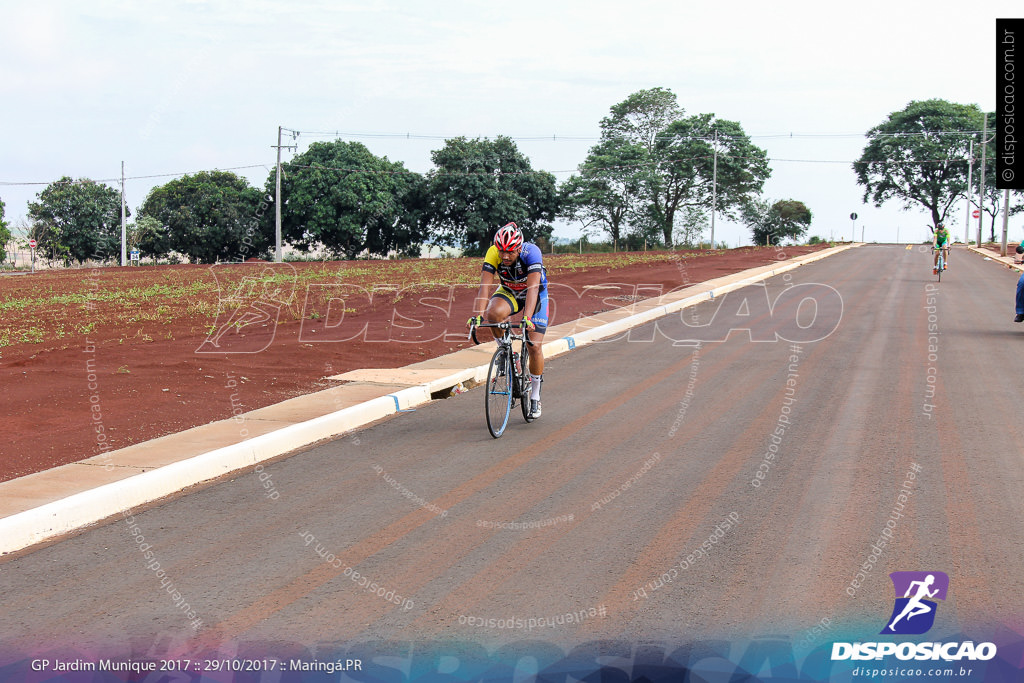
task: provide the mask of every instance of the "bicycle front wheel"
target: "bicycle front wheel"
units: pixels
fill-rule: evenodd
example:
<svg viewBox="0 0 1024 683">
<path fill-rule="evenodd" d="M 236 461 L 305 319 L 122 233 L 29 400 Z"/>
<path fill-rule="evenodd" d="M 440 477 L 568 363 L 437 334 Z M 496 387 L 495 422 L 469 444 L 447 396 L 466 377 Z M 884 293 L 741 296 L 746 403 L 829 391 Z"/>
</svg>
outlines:
<svg viewBox="0 0 1024 683">
<path fill-rule="evenodd" d="M 530 399 L 532 391 L 532 381 L 529 368 L 529 357 L 530 353 L 528 344 L 523 344 L 522 360 L 521 365 L 521 373 L 519 379 L 521 383 L 521 404 L 523 416 L 527 423 L 531 421 L 529 416 L 530 410 Z"/>
<path fill-rule="evenodd" d="M 499 438 L 507 426 L 512 403 L 512 379 L 511 353 L 500 347 L 492 357 L 487 376 L 485 398 L 485 412 L 489 433 L 495 438 Z"/>
</svg>

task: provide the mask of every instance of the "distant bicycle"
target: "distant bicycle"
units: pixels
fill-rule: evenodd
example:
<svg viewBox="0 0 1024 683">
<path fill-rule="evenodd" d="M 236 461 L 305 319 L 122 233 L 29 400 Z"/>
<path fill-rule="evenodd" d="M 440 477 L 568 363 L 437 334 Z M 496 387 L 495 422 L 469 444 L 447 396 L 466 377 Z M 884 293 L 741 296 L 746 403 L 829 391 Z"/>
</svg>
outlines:
<svg viewBox="0 0 1024 683">
<path fill-rule="evenodd" d="M 497 348 L 488 367 L 485 391 L 485 414 L 488 430 L 493 438 L 499 438 L 506 429 L 511 411 L 518 401 L 521 406 L 524 419 L 531 423 L 529 399 L 532 387 L 532 382 L 529 372 L 529 349 L 525 334 L 512 332 L 514 328 L 522 328 L 522 323 L 517 324 L 506 321 L 499 323 L 485 323 L 473 324 L 470 329 L 470 336 L 474 343 L 479 344 L 476 334 L 476 327 L 488 327 L 500 329 L 504 332 L 497 340 Z M 514 342 L 519 342 L 518 352 L 514 346 Z"/>
<path fill-rule="evenodd" d="M 933 249 L 937 252 L 934 260 L 933 273 L 937 275 L 940 282 L 942 271 L 946 269 L 949 253 L 950 239 L 950 235 L 943 222 L 939 220 L 934 229 L 930 228 L 933 235 Z"/>
<path fill-rule="evenodd" d="M 944 255 L 944 248 L 940 247 L 935 247 L 938 252 L 936 263 L 933 272 L 938 276 L 938 282 L 941 282 L 942 273 L 946 268 L 946 263 Z"/>
</svg>

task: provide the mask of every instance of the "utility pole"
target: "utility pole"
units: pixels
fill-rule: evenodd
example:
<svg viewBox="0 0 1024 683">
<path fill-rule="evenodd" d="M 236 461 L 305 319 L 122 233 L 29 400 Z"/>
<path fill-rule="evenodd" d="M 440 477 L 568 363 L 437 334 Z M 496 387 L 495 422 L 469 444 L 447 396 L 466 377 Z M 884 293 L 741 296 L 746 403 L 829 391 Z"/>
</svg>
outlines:
<svg viewBox="0 0 1024 683">
<path fill-rule="evenodd" d="M 983 112 L 984 117 L 984 121 L 982 143 L 982 156 L 979 183 L 979 213 L 977 235 L 977 245 L 980 249 L 982 235 L 984 211 L 982 210 L 984 205 L 985 177 L 986 160 L 987 144 L 990 140 L 987 140 L 987 112 Z"/>
<path fill-rule="evenodd" d="M 121 167 L 121 261 L 120 259 L 121 266 L 125 266 L 127 262 L 126 231 L 126 211 L 125 188 L 125 162 L 122 160 Z"/>
<path fill-rule="evenodd" d="M 713 250 L 715 246 L 714 234 L 715 230 L 715 220 L 717 209 L 717 156 L 718 132 L 715 130 L 713 145 L 714 154 L 713 159 L 713 188 L 712 207 L 711 220 L 710 243 L 710 248 Z"/>
<path fill-rule="evenodd" d="M 970 198 L 971 190 L 971 185 L 973 181 L 973 139 L 970 140 L 969 163 L 969 172 L 966 196 L 967 204 L 965 211 L 965 236 L 964 243 L 968 245 L 969 241 L 970 206 L 971 204 Z"/>
<path fill-rule="evenodd" d="M 281 142 L 283 127 L 279 126 L 278 131 L 276 173 L 275 218 L 275 237 L 276 241 L 275 258 L 275 262 L 283 262 L 282 241 L 281 188 L 281 151 L 283 147 L 292 150 L 296 149 L 298 145 L 282 146 Z M 294 138 L 299 132 L 288 129 Z"/>
<path fill-rule="evenodd" d="M 1008 223 L 1009 205 L 1009 195 L 1010 189 L 1006 187 L 1004 197 L 1002 234 L 1000 255 L 1004 257 L 1007 255 Z"/>
</svg>

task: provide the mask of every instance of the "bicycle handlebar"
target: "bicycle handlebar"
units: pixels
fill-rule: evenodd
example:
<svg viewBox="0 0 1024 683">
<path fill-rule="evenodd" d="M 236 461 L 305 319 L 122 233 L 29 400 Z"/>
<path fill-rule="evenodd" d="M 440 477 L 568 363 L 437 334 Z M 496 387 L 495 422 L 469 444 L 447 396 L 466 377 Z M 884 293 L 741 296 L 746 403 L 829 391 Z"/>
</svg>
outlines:
<svg viewBox="0 0 1024 683">
<path fill-rule="evenodd" d="M 476 328 L 495 328 L 510 331 L 515 327 L 523 329 L 525 328 L 525 320 L 524 320 L 517 324 L 506 321 L 498 323 L 486 323 L 472 324 L 470 328 L 469 339 L 473 341 L 475 344 L 479 345 L 480 343 L 476 336 Z"/>
</svg>

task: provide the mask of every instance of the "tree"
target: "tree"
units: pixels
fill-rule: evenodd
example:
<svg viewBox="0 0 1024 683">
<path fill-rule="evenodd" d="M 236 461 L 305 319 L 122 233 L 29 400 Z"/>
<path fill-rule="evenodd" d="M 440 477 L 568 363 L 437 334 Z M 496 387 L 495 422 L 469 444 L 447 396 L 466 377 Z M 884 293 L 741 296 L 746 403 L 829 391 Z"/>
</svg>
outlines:
<svg viewBox="0 0 1024 683">
<path fill-rule="evenodd" d="M 654 156 L 658 173 L 651 175 L 649 214 L 664 236 L 666 244 L 672 244 L 676 214 L 686 207 L 710 208 L 713 202 L 718 213 L 731 218 L 750 198 L 759 194 L 765 181 L 770 175 L 766 151 L 752 144 L 739 123 L 715 118 L 713 114 L 699 114 L 670 123 L 656 143 Z"/>
<path fill-rule="evenodd" d="M 417 254 L 424 237 L 421 223 L 422 177 L 405 169 L 402 163 L 375 156 L 362 143 L 337 140 L 312 144 L 305 152 L 296 156 L 282 168 L 282 235 L 291 245 L 305 252 L 323 246 L 332 256 L 352 259 L 364 252 L 375 255 L 402 254 Z M 276 178 L 273 172 L 267 182 L 267 192 L 272 194 Z"/>
<path fill-rule="evenodd" d="M 619 140 L 642 147 L 646 152 L 646 163 L 636 169 L 635 179 L 642 187 L 643 200 L 632 209 L 631 220 L 642 232 L 660 234 L 667 246 L 673 243 L 676 215 L 688 207 L 710 208 L 714 194 L 717 210 L 732 218 L 748 199 L 760 192 L 770 173 L 766 152 L 752 144 L 739 123 L 715 118 L 714 114 L 698 114 L 687 118 L 670 90 L 657 88 L 638 92 L 611 108 L 611 114 L 601 121 L 602 141 Z"/>
<path fill-rule="evenodd" d="M 581 221 L 586 229 L 594 225 L 607 233 L 614 244 L 619 244 L 625 226 L 631 214 L 635 213 L 641 190 L 640 173 L 647 159 L 647 151 L 641 146 L 618 139 L 608 139 L 591 148 L 586 159 L 579 167 L 580 173 L 569 178 L 560 189 L 561 214 L 567 218 Z"/>
<path fill-rule="evenodd" d="M 7 256 L 6 247 L 12 236 L 7 224 L 4 219 L 5 206 L 2 200 L 0 200 L 0 266 L 6 261 Z"/>
<path fill-rule="evenodd" d="M 755 246 L 766 245 L 772 230 L 771 205 L 767 200 L 756 198 L 747 202 L 741 211 L 742 222 L 751 229 Z"/>
<path fill-rule="evenodd" d="M 463 247 L 470 254 L 483 254 L 490 244 L 497 228 L 510 221 L 516 222 L 528 240 L 549 239 L 553 228 L 551 223 L 558 213 L 559 199 L 554 176 L 547 172 L 533 170 L 528 158 L 520 153 L 511 138 L 500 136 L 493 140 L 457 138 L 447 140 L 443 148 L 431 153 L 436 168 L 427 174 L 427 191 L 429 198 L 426 219 L 435 239 L 445 244 Z"/>
<path fill-rule="evenodd" d="M 887 120 L 867 131 L 868 142 L 859 160 L 853 164 L 858 183 L 864 187 L 863 202 L 872 201 L 878 208 L 891 199 L 902 202 L 904 210 L 922 206 L 930 212 L 933 223 L 944 222 L 954 202 L 963 196 L 967 188 L 968 162 L 970 139 L 983 128 L 983 115 L 978 105 L 961 105 L 937 99 L 922 101 L 912 101 L 903 110 L 890 114 Z"/>
<path fill-rule="evenodd" d="M 201 263 L 244 260 L 247 256 L 266 255 L 271 239 L 264 224 L 260 219 L 261 193 L 243 178 L 226 171 L 204 172 L 186 175 L 151 190 L 140 209 L 140 215 L 159 220 L 160 228 L 153 231 L 152 224 L 140 241 L 140 253 L 155 257 L 164 256 L 173 251 Z"/>
<path fill-rule="evenodd" d="M 72 261 L 81 262 L 88 260 L 106 261 L 120 254 L 121 197 L 117 190 L 85 178 L 77 180 L 64 177 L 46 187 L 37 196 L 37 201 L 28 203 L 28 216 L 31 223 L 30 236 L 37 241 L 39 251 L 49 259 L 62 261 L 68 266 Z"/>
<path fill-rule="evenodd" d="M 791 199 L 777 201 L 772 207 L 772 213 L 775 218 L 775 230 L 773 243 L 778 244 L 780 239 L 790 239 L 796 242 L 803 238 L 812 223 L 812 211 L 802 202 Z"/>
<path fill-rule="evenodd" d="M 742 211 L 742 218 L 752 230 L 753 240 L 756 245 L 778 245 L 785 239 L 791 239 L 795 242 L 801 239 L 806 233 L 812 221 L 812 212 L 803 202 L 791 199 L 778 201 L 770 205 L 767 200 L 756 199 L 746 203 Z"/>
<path fill-rule="evenodd" d="M 702 241 L 703 230 L 709 225 L 708 213 L 701 206 L 686 206 L 676 222 L 677 227 L 673 236 L 673 243 L 688 248 L 696 248 Z"/>
<path fill-rule="evenodd" d="M 163 246 L 166 236 L 160 221 L 152 216 L 140 215 L 138 219 L 126 225 L 126 246 L 129 251 L 138 249 L 141 255 L 157 257 L 166 256 L 172 250 L 167 246 Z"/>
<path fill-rule="evenodd" d="M 671 123 L 682 118 L 685 111 L 678 105 L 676 95 L 669 90 L 659 87 L 635 92 L 621 102 L 612 106 L 610 115 L 602 119 L 600 123 L 602 141 L 616 139 L 642 146 L 649 154 L 653 154 L 659 138 Z"/>
</svg>

